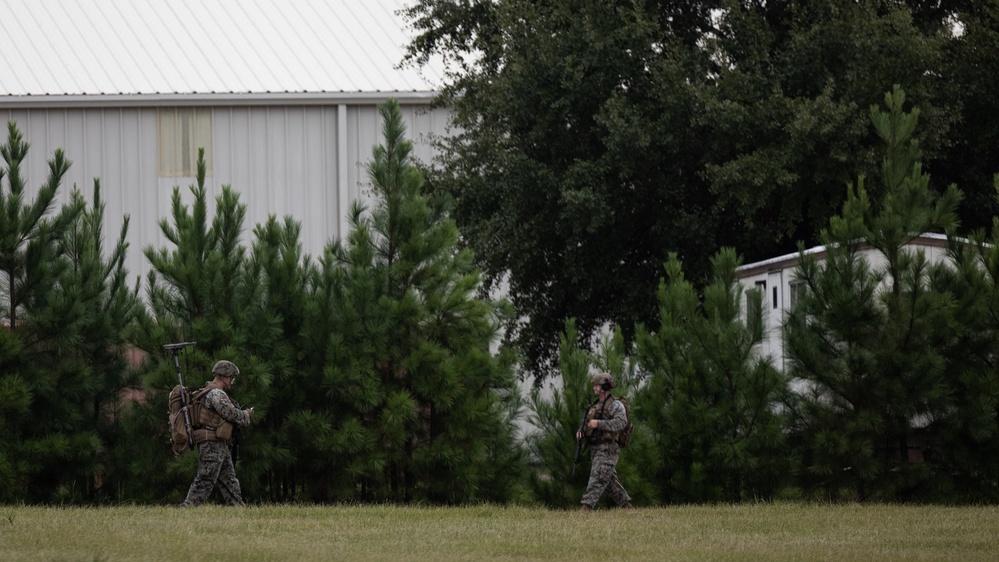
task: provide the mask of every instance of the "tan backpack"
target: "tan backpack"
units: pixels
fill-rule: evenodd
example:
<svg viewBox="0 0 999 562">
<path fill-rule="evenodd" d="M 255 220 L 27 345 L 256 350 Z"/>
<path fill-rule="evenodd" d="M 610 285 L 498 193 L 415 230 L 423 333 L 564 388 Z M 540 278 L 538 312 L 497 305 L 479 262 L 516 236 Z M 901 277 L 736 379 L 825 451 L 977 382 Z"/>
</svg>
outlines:
<svg viewBox="0 0 999 562">
<path fill-rule="evenodd" d="M 634 428 L 634 425 L 632 421 L 632 415 L 629 401 L 624 397 L 614 397 L 619 401 L 620 401 L 625 408 L 628 421 L 627 426 L 617 434 L 617 442 L 620 448 L 624 448 L 629 446 L 631 441 Z"/>
<path fill-rule="evenodd" d="M 209 391 L 220 387 L 210 382 L 204 387 L 193 392 L 184 387 L 177 385 L 172 389 L 169 398 L 168 420 L 172 447 L 175 456 L 182 456 L 205 440 L 224 439 L 232 438 L 233 424 L 224 420 L 205 405 L 205 397 Z M 202 430 L 207 424 L 213 428 L 211 435 Z M 190 418 L 185 418 L 183 402 L 187 403 L 186 411 Z M 187 430 L 190 422 L 190 431 Z"/>
<path fill-rule="evenodd" d="M 193 434 L 195 417 L 191 409 L 191 392 L 181 385 L 177 385 L 170 391 L 168 402 L 168 425 L 171 438 L 172 449 L 175 456 L 182 456 L 194 448 Z M 183 403 L 187 403 L 186 408 Z"/>
</svg>

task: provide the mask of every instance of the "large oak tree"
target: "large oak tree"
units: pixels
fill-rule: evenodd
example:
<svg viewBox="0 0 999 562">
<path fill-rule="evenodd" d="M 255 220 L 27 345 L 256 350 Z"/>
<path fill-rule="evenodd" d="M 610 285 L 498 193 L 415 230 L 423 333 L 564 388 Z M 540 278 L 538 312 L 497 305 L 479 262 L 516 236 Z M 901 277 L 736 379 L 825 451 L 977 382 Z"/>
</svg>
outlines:
<svg viewBox="0 0 999 562">
<path fill-rule="evenodd" d="M 989 134 L 984 128 L 964 129 L 962 108 L 992 103 L 979 90 L 965 91 L 960 79 L 982 85 L 992 78 L 971 74 L 954 53 L 976 53 L 995 40 L 993 10 L 975 2 L 957 3 L 946 9 L 929 3 L 812 1 L 544 0 L 419 0 L 405 12 L 417 30 L 407 61 L 416 65 L 441 56 L 449 71 L 440 101 L 453 109 L 455 130 L 441 141 L 444 155 L 428 182 L 456 199 L 455 217 L 464 238 L 495 282 L 504 280 L 523 320 L 515 331 L 533 371 L 543 374 L 554 365 L 559 333 L 567 317 L 575 317 L 583 341 L 607 320 L 623 327 L 628 338 L 636 321 L 653 321 L 656 288 L 668 252 L 677 252 L 693 282 L 703 284 L 710 275 L 710 257 L 722 246 L 733 246 L 750 261 L 793 250 L 797 241 L 817 242 L 819 229 L 840 206 L 849 178 L 876 170 L 876 140 L 867 127 L 867 108 L 897 83 L 923 111 L 922 145 L 928 166 Z M 977 171 L 996 156 L 980 146 L 975 152 Z M 988 191 L 992 187 L 961 181 L 967 192 Z M 954 179 L 946 174 L 933 176 L 944 186 Z M 965 169 L 963 175 L 991 176 Z"/>
</svg>

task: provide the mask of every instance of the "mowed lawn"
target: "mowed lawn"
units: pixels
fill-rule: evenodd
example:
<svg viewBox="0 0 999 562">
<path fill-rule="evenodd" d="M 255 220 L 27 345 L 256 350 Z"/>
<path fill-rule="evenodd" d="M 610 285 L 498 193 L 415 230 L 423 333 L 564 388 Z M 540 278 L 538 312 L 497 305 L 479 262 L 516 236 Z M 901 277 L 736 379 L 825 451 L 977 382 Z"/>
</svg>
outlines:
<svg viewBox="0 0 999 562">
<path fill-rule="evenodd" d="M 962 507 L 787 503 L 728 506 L 683 506 L 622 511 L 601 509 L 590 513 L 521 507 L 482 506 L 449 508 L 379 506 L 288 506 L 274 505 L 233 508 L 210 506 L 191 509 L 172 507 L 145 507 L 71 508 L 0 506 L 0 561 L 234 560 L 239 562 L 289 560 L 408 560 L 430 562 L 454 560 L 891 560 L 999 560 L 999 507 Z"/>
</svg>

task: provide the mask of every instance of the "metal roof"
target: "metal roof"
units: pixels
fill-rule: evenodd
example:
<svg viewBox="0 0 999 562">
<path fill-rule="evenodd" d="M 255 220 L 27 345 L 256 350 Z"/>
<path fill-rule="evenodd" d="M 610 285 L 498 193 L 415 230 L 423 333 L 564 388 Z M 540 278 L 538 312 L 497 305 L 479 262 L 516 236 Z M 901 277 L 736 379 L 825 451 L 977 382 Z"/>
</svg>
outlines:
<svg viewBox="0 0 999 562">
<path fill-rule="evenodd" d="M 295 94 L 302 96 L 333 93 L 348 94 L 379 92 L 433 92 L 440 86 L 440 68 L 398 69 L 411 33 L 399 12 L 409 0 L 0 0 L 4 31 L 0 37 L 0 98 L 51 96 L 68 100 L 78 97 L 109 96 L 113 97 L 239 94 Z"/>
<path fill-rule="evenodd" d="M 769 271 L 773 271 L 797 266 L 802 255 L 813 255 L 823 260 L 830 247 L 821 245 L 813 247 L 804 250 L 804 254 L 797 252 L 787 254 L 743 265 L 736 268 L 736 278 L 741 279 Z M 949 239 L 946 234 L 926 232 L 912 236 L 904 245 L 910 246 L 946 247 Z M 967 243 L 968 239 L 958 237 L 957 240 Z M 863 243 L 861 248 L 870 248 L 867 244 Z"/>
</svg>

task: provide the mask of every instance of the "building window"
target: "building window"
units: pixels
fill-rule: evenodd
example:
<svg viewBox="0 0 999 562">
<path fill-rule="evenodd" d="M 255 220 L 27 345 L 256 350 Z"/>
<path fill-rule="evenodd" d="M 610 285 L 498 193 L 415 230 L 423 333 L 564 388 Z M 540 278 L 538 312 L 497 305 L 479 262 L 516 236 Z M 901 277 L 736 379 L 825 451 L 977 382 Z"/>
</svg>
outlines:
<svg viewBox="0 0 999 562">
<path fill-rule="evenodd" d="M 158 168 L 160 177 L 195 177 L 197 170 L 198 149 L 204 147 L 207 175 L 212 176 L 212 118 L 210 109 L 184 108 L 159 108 L 158 113 Z"/>
<path fill-rule="evenodd" d="M 763 331 L 763 300 L 766 289 L 766 281 L 756 282 L 755 288 L 745 291 L 746 303 L 746 324 L 753 338 L 757 340 L 762 339 Z"/>
<path fill-rule="evenodd" d="M 795 310 L 802 297 L 803 297 L 806 286 L 805 282 L 800 280 L 790 282 L 790 292 L 789 299 L 790 297 L 789 310 Z"/>
</svg>

